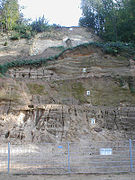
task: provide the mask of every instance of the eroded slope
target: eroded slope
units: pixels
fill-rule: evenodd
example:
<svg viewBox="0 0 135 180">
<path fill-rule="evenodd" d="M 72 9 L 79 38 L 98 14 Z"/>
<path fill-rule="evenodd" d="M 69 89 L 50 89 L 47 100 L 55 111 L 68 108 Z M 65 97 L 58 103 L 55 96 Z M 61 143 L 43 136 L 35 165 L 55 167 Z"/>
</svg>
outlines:
<svg viewBox="0 0 135 180">
<path fill-rule="evenodd" d="M 37 66 L 30 65 L 19 67 L 9 68 L 5 76 L 1 77 L 0 92 L 0 118 L 1 132 L 0 141 L 5 142 L 10 141 L 19 143 L 20 142 L 48 142 L 71 141 L 87 141 L 88 139 L 92 141 L 105 140 L 117 140 L 127 138 L 134 138 L 135 118 L 135 111 L 134 107 L 135 103 L 135 96 L 134 92 L 135 88 L 135 75 L 134 62 L 129 58 L 122 55 L 122 54 L 113 56 L 105 54 L 98 48 L 90 46 L 77 46 L 77 47 L 69 49 L 60 54 L 54 61 L 48 61 L 46 65 L 42 63 Z M 89 95 L 87 95 L 87 91 L 91 91 Z M 93 120 L 96 122 L 93 124 Z"/>
</svg>

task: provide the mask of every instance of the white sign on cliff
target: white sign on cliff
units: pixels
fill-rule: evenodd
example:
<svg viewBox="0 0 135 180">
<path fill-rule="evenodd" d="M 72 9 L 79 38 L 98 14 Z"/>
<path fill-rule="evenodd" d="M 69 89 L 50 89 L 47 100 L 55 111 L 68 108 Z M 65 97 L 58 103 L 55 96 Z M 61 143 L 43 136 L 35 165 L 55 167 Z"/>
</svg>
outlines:
<svg viewBox="0 0 135 180">
<path fill-rule="evenodd" d="M 91 123 L 92 125 L 95 124 L 95 118 L 91 118 L 90 121 L 91 119 Z"/>
<path fill-rule="evenodd" d="M 84 74 L 86 72 L 86 68 L 83 68 L 82 72 L 83 70 Z"/>
<path fill-rule="evenodd" d="M 90 94 L 90 91 L 87 91 L 87 96 L 91 95 Z"/>
<path fill-rule="evenodd" d="M 110 148 L 101 148 L 100 151 L 100 155 L 112 155 L 112 149 Z"/>
</svg>

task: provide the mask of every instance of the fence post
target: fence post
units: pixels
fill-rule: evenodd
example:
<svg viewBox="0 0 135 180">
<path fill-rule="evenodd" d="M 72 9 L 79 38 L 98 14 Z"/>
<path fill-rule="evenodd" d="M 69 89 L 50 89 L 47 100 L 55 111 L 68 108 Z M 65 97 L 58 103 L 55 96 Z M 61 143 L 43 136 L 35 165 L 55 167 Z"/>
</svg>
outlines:
<svg viewBox="0 0 135 180">
<path fill-rule="evenodd" d="M 68 141 L 68 171 L 70 174 L 70 143 Z"/>
<path fill-rule="evenodd" d="M 133 169 L 133 165 L 132 152 L 132 141 L 133 140 L 129 139 L 129 147 L 130 159 L 130 170 L 132 173 Z"/>
<path fill-rule="evenodd" d="M 8 144 L 8 175 L 10 172 L 10 141 Z"/>
</svg>

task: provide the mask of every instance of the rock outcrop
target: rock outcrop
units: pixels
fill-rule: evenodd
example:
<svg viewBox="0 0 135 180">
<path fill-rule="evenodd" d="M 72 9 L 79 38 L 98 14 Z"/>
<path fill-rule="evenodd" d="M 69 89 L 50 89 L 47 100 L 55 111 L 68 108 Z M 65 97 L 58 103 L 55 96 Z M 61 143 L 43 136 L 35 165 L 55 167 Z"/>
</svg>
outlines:
<svg viewBox="0 0 135 180">
<path fill-rule="evenodd" d="M 114 56 L 104 54 L 100 49 L 90 46 L 85 46 L 81 45 L 74 48 L 68 49 L 62 53 L 55 61 L 49 61 L 46 66 L 42 64 L 38 66 L 25 66 L 17 68 L 10 68 L 4 78 L 4 76 L 0 78 L 0 142 L 5 143 L 9 141 L 13 143 L 26 143 L 31 142 L 35 143 L 44 142 L 51 142 L 84 141 L 90 140 L 93 141 L 107 141 L 134 138 L 135 136 L 135 96 L 134 92 L 135 86 L 135 71 L 133 67 L 133 61 L 120 55 Z M 88 41 L 88 36 L 92 40 L 99 39 L 87 34 L 85 29 L 73 28 L 72 31 L 68 29 L 64 29 L 55 33 L 50 34 L 39 35 L 35 41 L 35 45 L 30 53 L 34 53 L 34 48 L 38 48 L 39 52 L 36 56 L 26 57 L 29 59 L 35 59 L 38 57 L 47 57 L 47 48 L 54 45 L 47 43 L 50 37 L 49 41 L 61 41 L 68 35 L 71 40 L 73 46 Z M 50 55 L 52 53 L 56 54 L 61 51 L 56 48 L 50 50 Z M 62 44 L 56 43 L 56 47 Z"/>
</svg>

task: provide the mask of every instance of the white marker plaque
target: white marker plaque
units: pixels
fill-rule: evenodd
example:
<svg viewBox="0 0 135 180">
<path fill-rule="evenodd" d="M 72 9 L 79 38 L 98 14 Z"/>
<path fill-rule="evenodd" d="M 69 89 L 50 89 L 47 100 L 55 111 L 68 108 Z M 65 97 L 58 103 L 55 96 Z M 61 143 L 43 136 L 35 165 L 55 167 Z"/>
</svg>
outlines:
<svg viewBox="0 0 135 180">
<path fill-rule="evenodd" d="M 83 70 L 84 74 L 86 72 L 86 68 L 83 68 L 82 72 Z"/>
<path fill-rule="evenodd" d="M 90 91 L 87 91 L 87 96 L 91 95 L 90 94 Z"/>
<path fill-rule="evenodd" d="M 100 155 L 112 155 L 112 149 L 110 148 L 101 148 L 100 151 Z"/>
<path fill-rule="evenodd" d="M 95 124 L 95 118 L 91 118 L 90 121 L 91 119 L 91 124 Z"/>
</svg>

